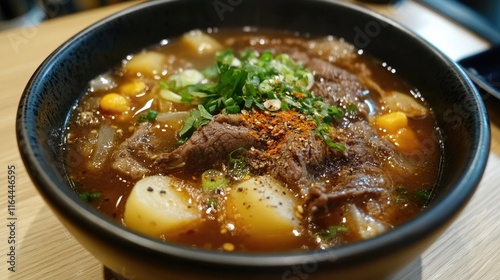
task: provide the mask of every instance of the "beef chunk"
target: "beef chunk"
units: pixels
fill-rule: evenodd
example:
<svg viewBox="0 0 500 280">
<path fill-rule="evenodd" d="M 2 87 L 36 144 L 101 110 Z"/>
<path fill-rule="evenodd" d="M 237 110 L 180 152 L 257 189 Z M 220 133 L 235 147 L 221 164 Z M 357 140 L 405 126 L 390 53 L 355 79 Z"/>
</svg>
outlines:
<svg viewBox="0 0 500 280">
<path fill-rule="evenodd" d="M 311 58 L 306 67 L 309 69 L 320 79 L 322 78 L 329 81 L 342 83 L 347 87 L 354 91 L 361 89 L 361 84 L 357 76 L 351 73 L 346 70 L 324 60 L 317 58 Z"/>
<path fill-rule="evenodd" d="M 379 137 L 376 131 L 367 121 L 362 120 L 355 122 L 349 123 L 344 127 L 342 129 L 342 138 L 346 145 L 347 158 L 351 161 L 353 165 L 368 163 L 378 164 L 379 162 L 388 158 L 395 154 L 394 146 L 387 139 Z"/>
<path fill-rule="evenodd" d="M 347 168 L 341 171 L 338 180 L 330 186 L 315 185 L 310 188 L 308 203 L 309 207 L 314 213 L 323 212 L 328 212 L 329 207 L 334 207 L 344 201 L 355 202 L 360 199 L 373 198 L 382 208 L 384 203 L 389 197 L 390 191 L 392 188 L 392 181 L 381 168 L 368 164 L 355 168 Z"/>
<path fill-rule="evenodd" d="M 139 179 L 145 175 L 150 171 L 146 166 L 143 161 L 141 163 L 141 158 L 148 157 L 153 157 L 153 150 L 154 146 L 151 142 L 151 138 L 150 133 L 151 123 L 145 122 L 136 127 L 136 129 L 132 135 L 119 145 L 119 146 L 114 152 L 112 156 L 112 168 L 135 179 Z"/>
<path fill-rule="evenodd" d="M 248 149 L 261 146 L 258 139 L 255 134 L 247 128 L 241 125 L 242 121 L 241 116 L 220 114 L 213 117 L 213 119 L 206 125 L 197 130 L 186 143 L 169 153 L 163 153 L 159 155 L 155 162 L 155 168 L 161 171 L 182 167 L 188 170 L 193 170 L 202 168 L 207 169 L 216 167 L 228 161 L 228 157 L 231 152 L 242 147 Z"/>
<path fill-rule="evenodd" d="M 391 179 L 385 172 L 382 167 L 382 162 L 395 154 L 393 145 L 386 139 L 380 138 L 374 128 L 365 120 L 361 120 L 354 122 L 350 122 L 338 129 L 343 132 L 339 137 L 343 140 L 346 145 L 345 157 L 330 158 L 329 167 L 332 172 L 337 174 L 337 179 L 332 181 L 327 184 L 323 183 L 315 184 L 310 187 L 309 192 L 308 205 L 315 213 L 328 211 L 329 208 L 334 206 L 337 202 L 348 200 L 355 203 L 358 199 L 373 198 L 372 202 L 379 208 L 383 208 L 384 203 L 389 199 L 389 195 L 393 187 L 393 183 Z"/>
<path fill-rule="evenodd" d="M 283 111 L 273 112 L 257 110 L 253 110 L 243 114 L 245 120 L 244 125 L 253 131 L 259 138 L 262 144 L 262 149 L 253 149 L 249 150 L 246 156 L 247 163 L 254 174 L 271 174 L 289 185 L 298 186 L 304 186 L 308 185 L 318 167 L 323 167 L 330 151 L 325 142 L 315 135 L 316 123 L 312 120 L 292 111 Z"/>
<path fill-rule="evenodd" d="M 280 142 L 277 154 L 269 154 L 268 148 L 263 150 L 251 149 L 247 155 L 247 162 L 252 169 L 252 173 L 259 174 L 271 173 L 271 174 L 290 186 L 296 186 L 302 189 L 304 195 L 307 194 L 307 188 L 313 179 L 316 172 L 323 168 L 329 155 L 331 152 L 323 140 L 319 139 L 314 135 L 314 131 L 310 131 L 308 135 L 304 137 L 296 133 L 291 133 Z"/>
<path fill-rule="evenodd" d="M 325 165 L 329 149 L 324 141 L 315 136 L 314 131 L 311 131 L 307 137 L 301 137 L 296 134 L 292 134 L 284 140 L 279 153 L 280 156 L 275 159 L 274 167 L 272 172 L 278 176 L 281 180 L 290 185 L 305 186 L 309 184 L 315 171 L 313 170 Z"/>
<path fill-rule="evenodd" d="M 316 58 L 312 58 L 305 67 L 309 68 L 315 75 L 315 84 L 311 90 L 318 96 L 320 96 L 330 104 L 340 107 L 346 107 L 353 104 L 357 107 L 358 113 L 362 118 L 367 119 L 369 109 L 363 101 L 366 86 L 359 80 L 357 76 L 345 70 L 326 61 Z"/>
</svg>

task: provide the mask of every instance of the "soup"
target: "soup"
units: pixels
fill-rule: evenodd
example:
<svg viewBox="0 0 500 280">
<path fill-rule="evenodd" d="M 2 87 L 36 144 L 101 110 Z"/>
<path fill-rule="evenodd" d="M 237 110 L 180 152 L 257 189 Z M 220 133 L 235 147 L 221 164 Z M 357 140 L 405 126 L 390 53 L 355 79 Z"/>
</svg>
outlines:
<svg viewBox="0 0 500 280">
<path fill-rule="evenodd" d="M 396 69 L 364 53 L 343 40 L 330 36 L 316 38 L 283 32 L 250 29 L 240 30 L 211 30 L 192 31 L 178 38 L 170 38 L 125 58 L 123 62 L 89 82 L 87 91 L 74 107 L 68 119 L 65 150 L 67 171 L 76 192 L 92 206 L 132 230 L 167 241 L 204 249 L 246 252 L 268 252 L 330 248 L 374 237 L 397 227 L 420 213 L 432 199 L 439 178 L 441 154 L 440 137 L 433 113 L 419 92 L 397 74 Z"/>
</svg>

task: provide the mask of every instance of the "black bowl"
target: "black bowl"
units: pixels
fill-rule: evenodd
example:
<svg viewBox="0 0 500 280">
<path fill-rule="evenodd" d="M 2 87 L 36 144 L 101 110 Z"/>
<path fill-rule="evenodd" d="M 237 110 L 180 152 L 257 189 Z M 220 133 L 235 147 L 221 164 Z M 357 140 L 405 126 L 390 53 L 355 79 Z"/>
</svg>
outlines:
<svg viewBox="0 0 500 280">
<path fill-rule="evenodd" d="M 18 109 L 17 132 L 20 152 L 32 180 L 55 214 L 80 243 L 112 270 L 139 279 L 328 279 L 376 279 L 391 275 L 415 259 L 450 225 L 473 194 L 482 176 L 489 152 L 490 131 L 486 112 L 478 93 L 460 67 L 426 42 L 400 25 L 364 8 L 346 3 L 322 0 L 260 0 L 256 1 L 228 0 L 173 0 L 147 2 L 123 11 L 97 23 L 77 34 L 52 53 L 35 72 L 24 92 Z M 438 185 L 440 193 L 427 209 L 415 219 L 381 236 L 354 244 L 331 249 L 296 253 L 275 253 L 263 254 L 225 253 L 195 249 L 163 242 L 134 233 L 107 218 L 81 201 L 69 185 L 62 159 L 63 127 L 71 108 L 82 94 L 89 80 L 120 62 L 125 56 L 146 47 L 196 28 L 203 29 L 210 27 L 237 27 L 250 26 L 290 30 L 319 35 L 329 34 L 343 38 L 368 53 L 388 63 L 398 70 L 399 74 L 419 89 L 434 110 L 443 135 L 444 159 L 441 179 Z"/>
</svg>

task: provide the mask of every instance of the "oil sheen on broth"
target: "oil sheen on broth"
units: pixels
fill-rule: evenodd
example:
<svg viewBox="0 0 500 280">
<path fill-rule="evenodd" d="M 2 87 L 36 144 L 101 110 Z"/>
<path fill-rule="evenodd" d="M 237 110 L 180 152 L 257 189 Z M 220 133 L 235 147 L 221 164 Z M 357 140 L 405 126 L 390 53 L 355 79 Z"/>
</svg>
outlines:
<svg viewBox="0 0 500 280">
<path fill-rule="evenodd" d="M 424 209 L 432 197 L 439 176 L 441 153 L 439 133 L 433 114 L 417 90 L 398 76 L 396 70 L 356 49 L 345 41 L 330 36 L 313 38 L 283 32 L 256 30 L 211 30 L 192 31 L 179 38 L 170 38 L 125 58 L 122 63 L 90 81 L 86 94 L 74 107 L 68 120 L 65 149 L 68 174 L 76 192 L 91 205 L 134 231 L 193 247 L 226 251 L 263 252 L 301 250 L 333 247 L 377 236 L 406 222 Z"/>
</svg>

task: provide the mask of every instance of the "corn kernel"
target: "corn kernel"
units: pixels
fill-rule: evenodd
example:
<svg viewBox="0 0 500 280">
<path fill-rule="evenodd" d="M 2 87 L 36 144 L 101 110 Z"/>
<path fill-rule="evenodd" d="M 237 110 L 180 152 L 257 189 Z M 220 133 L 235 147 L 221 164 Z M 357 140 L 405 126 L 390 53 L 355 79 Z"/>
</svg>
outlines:
<svg viewBox="0 0 500 280">
<path fill-rule="evenodd" d="M 139 95 L 145 92 L 147 88 L 145 83 L 143 81 L 135 80 L 124 84 L 120 86 L 119 90 L 121 94 L 128 96 L 134 97 Z"/>
<path fill-rule="evenodd" d="M 396 133 L 399 129 L 404 128 L 408 126 L 408 121 L 407 117 L 404 113 L 400 112 L 393 112 L 391 113 L 385 114 L 380 116 L 375 119 L 375 126 L 381 129 L 386 133 L 388 134 L 392 134 Z"/>
<path fill-rule="evenodd" d="M 117 93 L 109 93 L 107 94 L 101 98 L 100 103 L 100 108 L 105 111 L 107 111 L 113 113 L 122 113 L 128 110 L 129 110 L 129 102 L 127 98 Z"/>
</svg>

